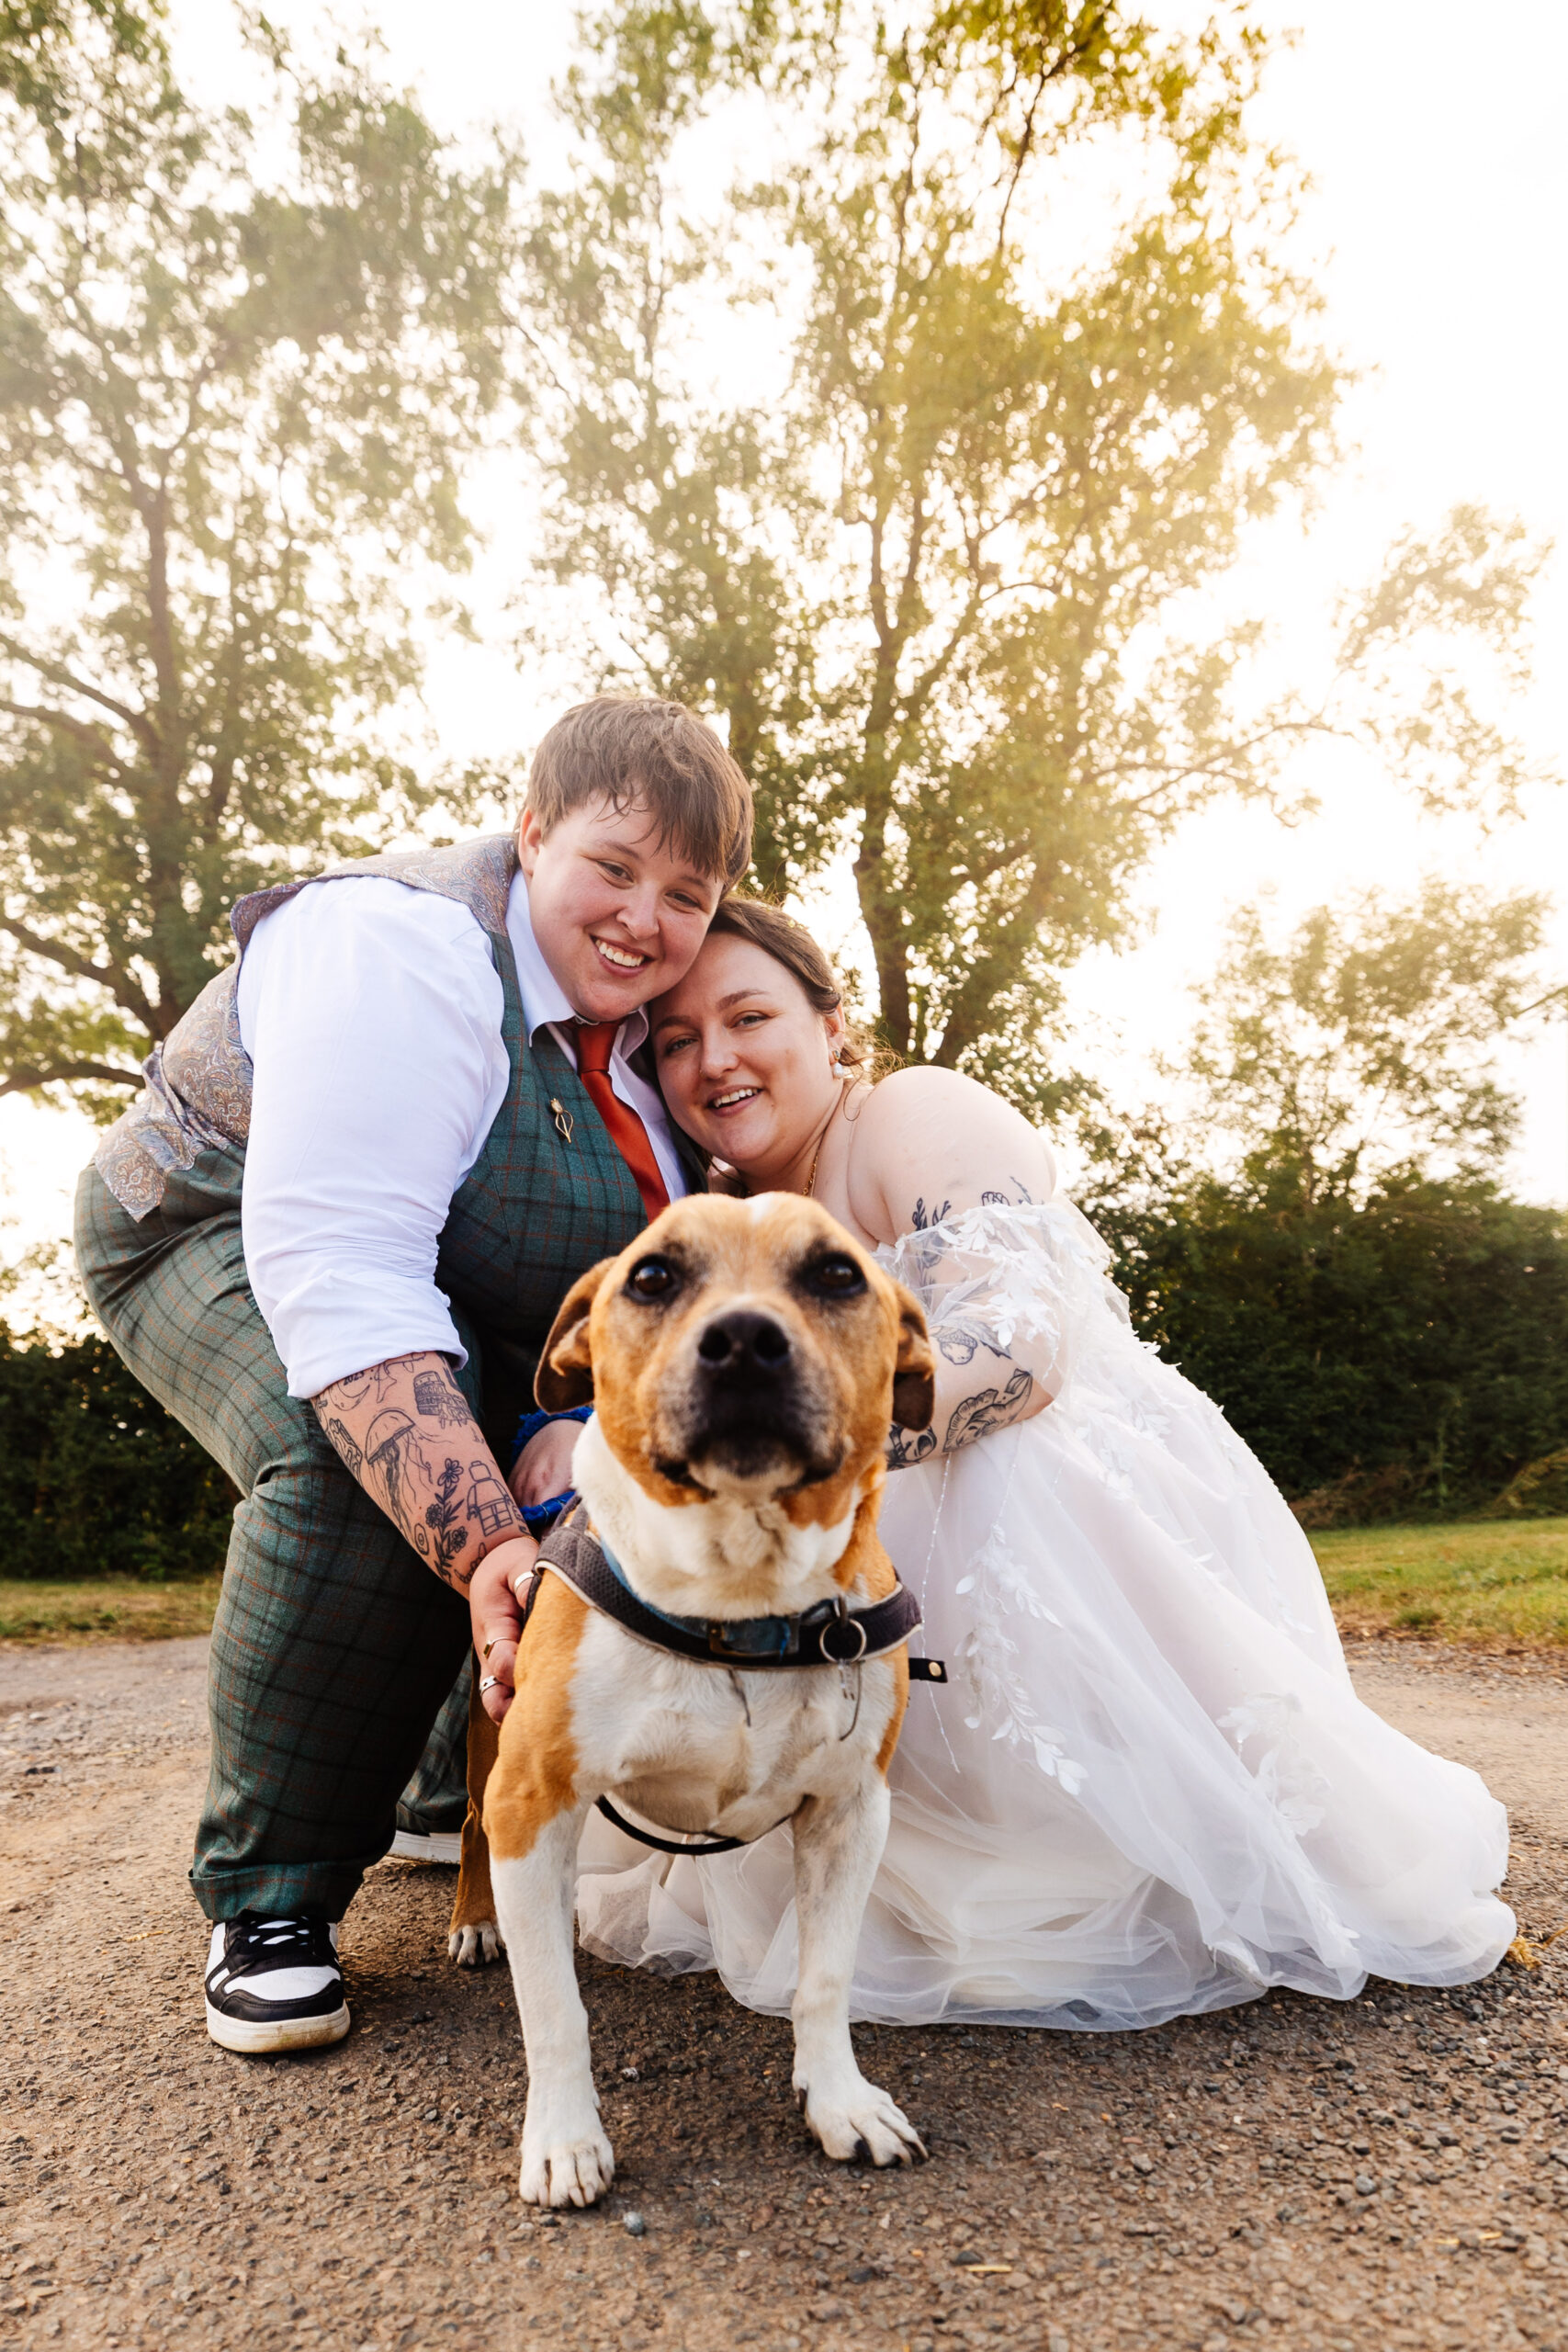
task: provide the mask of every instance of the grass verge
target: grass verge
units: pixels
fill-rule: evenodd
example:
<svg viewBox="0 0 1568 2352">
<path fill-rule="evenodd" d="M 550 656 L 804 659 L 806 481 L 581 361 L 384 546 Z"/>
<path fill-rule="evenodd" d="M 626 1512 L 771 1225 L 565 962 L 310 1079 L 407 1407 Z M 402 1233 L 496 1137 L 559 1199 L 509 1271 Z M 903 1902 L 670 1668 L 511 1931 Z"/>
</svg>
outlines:
<svg viewBox="0 0 1568 2352">
<path fill-rule="evenodd" d="M 76 1582 L 0 1579 L 0 1641 L 17 1643 L 77 1643 L 106 1639 L 153 1640 L 206 1634 L 210 1629 L 221 1578 L 213 1577 L 156 1584 L 122 1577 Z"/>
<path fill-rule="evenodd" d="M 1523 1521 L 1482 1521 L 1416 1526 L 1391 1526 L 1313 1532 L 1311 1538 L 1340 1628 L 1345 1634 L 1415 1635 L 1472 1646 L 1546 1648 L 1568 1645 L 1568 1517 Z"/>
<path fill-rule="evenodd" d="M 1477 1521 L 1316 1532 L 1311 1537 L 1341 1630 L 1350 1634 L 1416 1635 L 1477 1647 L 1568 1647 L 1568 1517 L 1519 1522 Z M 0 1579 L 0 1640 L 16 1643 L 77 1642 L 108 1638 L 152 1640 L 209 1632 L 220 1584 L 216 1577 L 151 1585 L 120 1577 L 74 1584 Z"/>
</svg>

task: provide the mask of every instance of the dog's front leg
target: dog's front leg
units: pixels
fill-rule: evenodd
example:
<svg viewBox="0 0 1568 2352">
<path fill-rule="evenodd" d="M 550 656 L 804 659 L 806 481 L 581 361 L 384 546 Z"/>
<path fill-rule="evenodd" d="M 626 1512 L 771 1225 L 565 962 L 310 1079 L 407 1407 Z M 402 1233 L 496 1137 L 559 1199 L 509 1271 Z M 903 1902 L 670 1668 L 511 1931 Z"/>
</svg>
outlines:
<svg viewBox="0 0 1568 2352">
<path fill-rule="evenodd" d="M 498 1751 L 499 1727 L 487 1714 L 479 1692 L 478 1669 L 471 1676 L 467 1760 L 468 1807 L 462 1831 L 459 1874 L 449 1927 L 448 1953 L 460 1966 L 474 1967 L 498 1958 L 502 1941 L 496 1922 L 487 1841 L 482 1818 L 486 1792 Z"/>
<path fill-rule="evenodd" d="M 863 1917 L 886 1839 L 890 1805 L 887 1785 L 876 1772 L 848 1799 L 831 1804 L 809 1799 L 795 1822 L 795 1872 L 800 1952 L 798 1986 L 792 2010 L 795 2040 L 794 2086 L 810 2129 L 827 2154 L 840 2161 L 864 2154 L 880 2167 L 926 2154 L 919 2136 L 887 2094 L 863 2078 L 855 2059 L 848 2022 L 849 1996 Z"/>
<path fill-rule="evenodd" d="M 587 2019 L 577 1984 L 573 1955 L 573 1922 L 577 1848 L 586 1804 L 561 1812 L 539 1829 L 525 1858 L 491 1860 L 491 1881 L 522 2022 L 528 2073 L 520 2182 L 523 2200 L 553 2207 L 592 2205 L 608 2188 L 614 2175 L 613 2150 L 602 2128 L 592 2075 Z"/>
</svg>

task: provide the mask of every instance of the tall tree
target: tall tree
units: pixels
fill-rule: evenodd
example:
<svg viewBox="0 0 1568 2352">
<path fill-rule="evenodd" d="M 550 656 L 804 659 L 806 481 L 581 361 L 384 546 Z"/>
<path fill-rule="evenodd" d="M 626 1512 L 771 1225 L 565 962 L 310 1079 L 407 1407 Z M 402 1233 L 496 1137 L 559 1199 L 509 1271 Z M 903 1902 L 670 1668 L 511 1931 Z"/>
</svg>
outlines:
<svg viewBox="0 0 1568 2352">
<path fill-rule="evenodd" d="M 560 103 L 578 146 L 571 185 L 537 204 L 531 255 L 537 374 L 551 424 L 544 567 L 609 598 L 605 670 L 725 710 L 734 747 L 760 789 L 759 872 L 765 884 L 799 883 L 847 850 L 874 957 L 883 1031 L 902 1055 L 972 1069 L 1048 1108 L 1037 1037 L 1066 962 L 1125 926 L 1130 883 L 1161 833 L 1217 791 L 1267 789 L 1281 752 L 1306 733 L 1352 725 L 1358 684 L 1398 674 L 1402 695 L 1367 732 L 1429 797 L 1503 802 L 1518 781 L 1518 754 L 1451 681 L 1444 639 L 1459 626 L 1516 651 L 1530 554 L 1473 513 L 1399 550 L 1371 594 L 1347 611 L 1331 688 L 1243 717 L 1235 686 L 1253 630 L 1184 641 L 1182 617 L 1233 559 L 1243 526 L 1305 490 L 1329 457 L 1339 373 L 1314 338 L 1314 298 L 1280 258 L 1292 187 L 1248 130 L 1265 41 L 1235 15 L 1190 37 L 1162 37 L 1110 0 L 919 0 L 895 19 L 829 0 L 619 0 L 592 24 Z M 690 193 L 716 119 L 769 167 L 742 173 L 729 207 L 702 216 Z M 737 401 L 694 355 L 739 337 L 773 382 Z M 1057 213 L 1084 224 L 1084 258 L 1065 263 Z"/>
<path fill-rule="evenodd" d="M 173 1025 L 227 952 L 225 916 L 234 898 L 318 854 L 367 847 L 420 797 L 385 715 L 419 682 L 421 621 L 468 554 L 460 472 L 507 400 L 506 290 L 514 248 L 513 155 L 461 167 L 411 101 L 342 52 L 325 78 L 297 74 L 276 46 L 261 57 L 261 117 L 198 109 L 174 83 L 154 6 L 139 12 L 108 0 L 36 0 L 0 16 L 0 1091 L 65 1086 L 116 1109 L 142 1054 Z"/>
</svg>

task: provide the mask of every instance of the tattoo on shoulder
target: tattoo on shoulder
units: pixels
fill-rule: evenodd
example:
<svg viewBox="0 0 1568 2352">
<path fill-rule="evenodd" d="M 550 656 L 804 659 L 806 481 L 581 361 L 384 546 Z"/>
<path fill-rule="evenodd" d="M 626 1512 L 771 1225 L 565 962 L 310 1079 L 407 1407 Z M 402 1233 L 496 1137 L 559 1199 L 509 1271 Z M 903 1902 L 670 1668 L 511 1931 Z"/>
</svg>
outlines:
<svg viewBox="0 0 1568 2352">
<path fill-rule="evenodd" d="M 982 1390 L 962 1400 L 950 1418 L 943 1451 L 951 1453 L 1018 1419 L 1027 1405 L 1034 1385 L 1032 1374 L 1022 1367 L 1016 1368 L 1003 1389 Z"/>
<path fill-rule="evenodd" d="M 1033 1197 L 1026 1186 L 1015 1178 L 1010 1178 L 1010 1182 L 1016 1187 L 1015 1194 L 1000 1190 L 985 1190 L 981 1195 L 982 1204 L 998 1205 L 1032 1204 Z"/>
<path fill-rule="evenodd" d="M 890 1470 L 911 1466 L 928 1458 L 934 1453 L 937 1442 L 934 1430 L 928 1428 L 916 1433 L 896 1423 L 891 1430 L 885 1458 Z"/>
<path fill-rule="evenodd" d="M 912 1213 L 912 1230 L 921 1231 L 942 1222 L 951 1212 L 951 1200 L 945 1199 L 938 1205 L 934 1204 L 928 1211 L 924 1197 L 917 1197 Z"/>
<path fill-rule="evenodd" d="M 473 1415 L 453 1375 L 444 1369 L 426 1369 L 414 1376 L 412 1391 L 415 1408 L 422 1417 L 434 1421 L 441 1428 L 461 1427 L 472 1422 Z"/>
</svg>

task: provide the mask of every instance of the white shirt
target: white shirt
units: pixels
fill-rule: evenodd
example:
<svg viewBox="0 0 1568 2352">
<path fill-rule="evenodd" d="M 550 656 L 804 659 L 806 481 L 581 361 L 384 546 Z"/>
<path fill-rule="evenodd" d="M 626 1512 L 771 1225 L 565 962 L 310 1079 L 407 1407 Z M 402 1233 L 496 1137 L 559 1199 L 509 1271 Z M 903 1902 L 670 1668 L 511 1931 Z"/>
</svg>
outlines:
<svg viewBox="0 0 1568 2352">
<path fill-rule="evenodd" d="M 304 890 L 258 922 L 243 957 L 236 995 L 241 1038 L 254 1067 L 253 1105 L 242 1202 L 242 1235 L 252 1289 L 298 1398 L 389 1357 L 429 1350 L 466 1362 L 446 1299 L 434 1282 L 437 1244 L 454 1194 L 475 1162 L 511 1082 L 502 1028 L 504 992 L 479 922 L 458 902 L 382 877 L 357 877 Z M 525 878 L 516 875 L 505 914 L 529 1039 L 547 1026 L 576 1068 L 575 1015 L 533 936 Z M 609 1065 L 614 1093 L 640 1115 L 671 1200 L 687 1190 L 661 1097 L 627 1062 L 648 1034 L 640 1011 L 621 1023 Z"/>
</svg>

